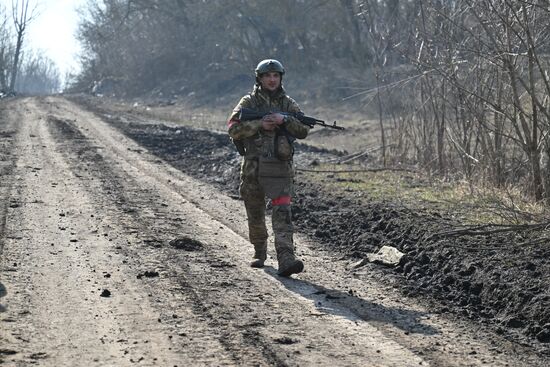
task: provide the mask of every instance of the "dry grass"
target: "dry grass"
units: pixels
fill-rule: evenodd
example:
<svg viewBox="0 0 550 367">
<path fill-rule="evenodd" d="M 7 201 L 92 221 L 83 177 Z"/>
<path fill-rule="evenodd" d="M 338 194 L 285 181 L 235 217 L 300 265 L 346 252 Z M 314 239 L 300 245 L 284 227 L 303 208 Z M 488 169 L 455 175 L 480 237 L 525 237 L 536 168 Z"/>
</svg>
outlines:
<svg viewBox="0 0 550 367">
<path fill-rule="evenodd" d="M 320 171 L 335 171 L 331 173 L 299 172 L 305 179 L 317 182 L 321 181 L 328 191 L 335 194 L 354 193 L 358 199 L 365 201 L 383 201 L 396 202 L 413 209 L 417 208 L 444 212 L 466 224 L 512 224 L 527 223 L 547 220 L 550 215 L 547 208 L 541 203 L 537 203 L 523 196 L 519 189 L 496 190 L 481 186 L 474 186 L 464 181 L 450 182 L 439 180 L 428 180 L 420 173 L 383 171 L 379 172 L 347 172 L 337 173 L 336 171 L 353 170 L 359 170 L 363 167 L 356 165 L 339 165 L 323 164 L 314 168 Z"/>
</svg>

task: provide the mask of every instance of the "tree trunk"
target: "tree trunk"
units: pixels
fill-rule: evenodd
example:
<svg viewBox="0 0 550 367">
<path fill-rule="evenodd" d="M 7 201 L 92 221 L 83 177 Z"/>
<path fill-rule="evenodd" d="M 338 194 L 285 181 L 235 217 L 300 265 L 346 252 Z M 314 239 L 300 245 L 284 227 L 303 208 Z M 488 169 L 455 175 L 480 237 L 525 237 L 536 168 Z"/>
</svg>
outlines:
<svg viewBox="0 0 550 367">
<path fill-rule="evenodd" d="M 17 40 L 13 63 L 11 76 L 9 88 L 10 92 L 15 92 L 15 86 L 17 74 L 19 67 L 19 62 L 20 56 L 23 40 L 23 32 L 19 31 L 17 35 Z"/>
<path fill-rule="evenodd" d="M 543 186 L 542 173 L 540 163 L 541 154 L 540 153 L 540 149 L 536 148 L 532 150 L 530 157 L 530 161 L 533 183 L 532 181 L 534 195 L 536 200 L 540 200 L 544 197 Z"/>
<path fill-rule="evenodd" d="M 377 88 L 377 98 L 379 114 L 379 120 L 381 137 L 382 155 L 383 166 L 386 167 L 387 163 L 386 158 L 386 141 L 384 125 L 383 120 L 382 103 L 380 95 L 380 75 L 378 71 L 376 72 Z"/>
</svg>

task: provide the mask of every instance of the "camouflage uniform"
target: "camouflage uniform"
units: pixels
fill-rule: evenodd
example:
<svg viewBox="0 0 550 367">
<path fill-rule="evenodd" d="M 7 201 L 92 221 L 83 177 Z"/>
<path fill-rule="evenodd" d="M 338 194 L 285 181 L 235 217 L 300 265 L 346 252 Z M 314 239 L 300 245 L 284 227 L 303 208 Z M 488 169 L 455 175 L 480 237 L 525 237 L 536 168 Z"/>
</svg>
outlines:
<svg viewBox="0 0 550 367">
<path fill-rule="evenodd" d="M 279 273 L 287 265 L 295 261 L 293 238 L 293 226 L 291 220 L 291 198 L 293 194 L 293 181 L 292 142 L 295 138 L 302 139 L 308 135 L 309 127 L 290 116 L 285 117 L 283 129 L 278 128 L 273 131 L 267 131 L 263 129 L 261 120 L 239 121 L 239 112 L 241 108 L 249 108 L 258 111 L 301 112 L 296 102 L 286 94 L 282 86 L 275 93 L 270 94 L 262 90 L 260 86 L 256 85 L 252 93 L 243 97 L 233 111 L 228 123 L 229 127 L 229 134 L 233 140 L 241 142 L 244 146 L 244 156 L 241 167 L 241 175 L 240 194 L 244 201 L 248 217 L 249 233 L 249 238 L 255 249 L 255 258 L 261 261 L 261 267 L 266 258 L 267 242 L 268 236 L 265 223 L 265 196 L 272 200 L 272 223 L 279 266 Z M 280 150 L 287 151 L 280 155 Z"/>
</svg>

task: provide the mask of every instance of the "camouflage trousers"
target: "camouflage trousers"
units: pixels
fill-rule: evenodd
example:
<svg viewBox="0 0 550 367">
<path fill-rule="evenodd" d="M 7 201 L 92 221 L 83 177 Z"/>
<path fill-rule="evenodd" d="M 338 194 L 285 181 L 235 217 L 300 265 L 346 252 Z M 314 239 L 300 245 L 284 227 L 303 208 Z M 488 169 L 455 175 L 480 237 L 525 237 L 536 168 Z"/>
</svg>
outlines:
<svg viewBox="0 0 550 367">
<path fill-rule="evenodd" d="M 266 255 L 268 235 L 265 222 L 266 202 L 266 197 L 272 200 L 272 224 L 276 251 L 278 256 L 284 253 L 294 254 L 293 233 L 293 227 L 291 217 L 291 197 L 293 193 L 293 185 L 292 170 L 288 173 L 287 177 L 260 176 L 261 172 L 258 160 L 245 159 L 242 166 L 241 175 L 240 194 L 244 201 L 248 219 L 249 239 L 254 246 L 256 252 L 255 257 L 265 259 Z"/>
</svg>

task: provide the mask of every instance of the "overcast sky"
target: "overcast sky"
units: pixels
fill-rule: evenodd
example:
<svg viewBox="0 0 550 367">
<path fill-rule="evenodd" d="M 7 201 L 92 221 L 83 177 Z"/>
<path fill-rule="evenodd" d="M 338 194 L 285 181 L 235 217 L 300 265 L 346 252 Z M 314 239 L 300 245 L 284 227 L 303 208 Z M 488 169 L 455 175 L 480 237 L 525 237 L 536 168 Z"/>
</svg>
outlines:
<svg viewBox="0 0 550 367">
<path fill-rule="evenodd" d="M 30 0 L 32 4 L 37 4 L 38 15 L 29 26 L 27 34 L 25 39 L 27 48 L 43 50 L 47 56 L 53 60 L 59 68 L 63 77 L 66 72 L 77 71 L 78 69 L 77 55 L 79 51 L 79 45 L 75 38 L 78 22 L 78 16 L 76 9 L 84 4 L 86 0 Z M 11 9 L 12 0 L 0 0 L 0 1 L 7 9 Z"/>
</svg>

